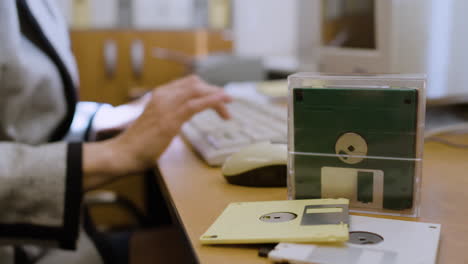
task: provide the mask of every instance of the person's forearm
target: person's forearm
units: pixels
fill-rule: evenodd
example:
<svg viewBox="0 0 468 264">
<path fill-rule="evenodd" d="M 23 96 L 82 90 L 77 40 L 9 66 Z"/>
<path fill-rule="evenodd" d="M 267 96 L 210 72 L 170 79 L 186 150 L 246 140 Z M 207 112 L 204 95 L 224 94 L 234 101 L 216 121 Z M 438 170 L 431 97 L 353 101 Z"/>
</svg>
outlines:
<svg viewBox="0 0 468 264">
<path fill-rule="evenodd" d="M 107 140 L 107 141 L 88 143 L 83 144 L 83 188 L 85 191 L 93 189 L 106 183 L 114 180 L 119 177 L 127 175 L 129 173 L 122 161 L 121 154 L 118 149 L 118 146 L 111 140 Z"/>
<path fill-rule="evenodd" d="M 113 175 L 112 162 L 112 151 L 106 151 L 106 142 L 97 142 L 95 143 L 87 143 L 83 144 L 83 172 L 84 176 L 83 181 L 83 189 L 88 190 L 93 187 L 99 185 L 104 182 Z"/>
<path fill-rule="evenodd" d="M 135 147 L 135 142 L 131 141 L 129 136 L 124 134 L 132 133 L 129 130 L 128 132 L 108 140 L 83 144 L 83 189 L 87 191 L 91 190 L 122 177 L 133 174 L 139 173 L 150 167 L 155 165 L 158 155 L 152 152 L 145 158 L 141 157 Z M 133 137 L 138 137 L 138 135 L 133 135 Z"/>
</svg>

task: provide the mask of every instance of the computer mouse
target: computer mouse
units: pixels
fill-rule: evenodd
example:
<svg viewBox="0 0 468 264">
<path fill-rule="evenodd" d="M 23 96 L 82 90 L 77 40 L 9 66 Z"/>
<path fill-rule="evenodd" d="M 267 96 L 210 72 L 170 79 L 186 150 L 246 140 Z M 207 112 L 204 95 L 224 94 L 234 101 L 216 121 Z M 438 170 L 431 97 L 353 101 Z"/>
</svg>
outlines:
<svg viewBox="0 0 468 264">
<path fill-rule="evenodd" d="M 268 142 L 261 142 L 243 148 L 226 159 L 222 167 L 222 173 L 228 183 L 239 185 L 261 187 L 275 187 L 286 186 L 287 168 L 287 144 L 275 144 Z"/>
</svg>

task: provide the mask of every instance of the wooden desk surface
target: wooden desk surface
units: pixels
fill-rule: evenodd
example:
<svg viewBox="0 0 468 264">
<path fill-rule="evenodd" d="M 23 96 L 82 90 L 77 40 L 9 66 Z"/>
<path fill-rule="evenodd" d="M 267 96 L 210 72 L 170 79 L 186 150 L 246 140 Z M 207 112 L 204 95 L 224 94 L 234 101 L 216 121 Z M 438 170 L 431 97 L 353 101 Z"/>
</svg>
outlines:
<svg viewBox="0 0 468 264">
<path fill-rule="evenodd" d="M 162 177 L 183 226 L 201 263 L 271 263 L 266 259 L 257 257 L 257 246 L 202 246 L 199 241 L 199 237 L 203 234 L 230 202 L 273 200 L 284 200 L 287 196 L 286 188 L 261 188 L 234 186 L 225 182 L 220 173 L 220 168 L 212 168 L 205 164 L 186 144 L 181 138 L 177 136 L 159 162 Z M 468 149 L 455 149 L 436 143 L 426 143 L 424 158 L 422 188 L 422 204 L 420 221 L 438 223 L 442 224 L 441 238 L 438 257 L 438 263 L 468 263 Z M 457 136 L 458 141 L 462 140 L 468 143 L 468 137 L 461 138 Z"/>
</svg>

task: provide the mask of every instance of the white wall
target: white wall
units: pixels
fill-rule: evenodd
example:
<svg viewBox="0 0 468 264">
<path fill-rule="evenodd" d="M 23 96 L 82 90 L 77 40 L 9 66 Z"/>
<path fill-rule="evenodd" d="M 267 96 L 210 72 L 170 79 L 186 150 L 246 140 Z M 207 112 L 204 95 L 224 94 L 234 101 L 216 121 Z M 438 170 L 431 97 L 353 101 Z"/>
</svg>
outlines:
<svg viewBox="0 0 468 264">
<path fill-rule="evenodd" d="M 194 0 L 133 0 L 134 9 L 133 12 L 134 26 L 137 28 L 172 28 L 170 29 L 179 28 L 188 28 L 193 27 L 194 17 Z"/>
<path fill-rule="evenodd" d="M 453 100 L 468 102 L 468 28 L 466 24 L 466 12 L 468 8 L 468 0 L 393 0 L 394 6 L 393 26 L 397 33 L 392 39 L 393 49 L 393 58 L 398 58 L 393 61 L 392 68 L 399 72 L 422 72 L 427 74 L 428 78 L 427 95 L 429 99 L 443 99 L 449 102 Z"/>
<path fill-rule="evenodd" d="M 390 39 L 391 43 L 391 68 L 392 72 L 401 73 L 423 73 L 427 72 L 427 58 L 429 38 L 431 28 L 430 25 L 431 18 L 430 13 L 430 3 L 426 0 L 392 0 L 392 34 Z"/>
<path fill-rule="evenodd" d="M 91 0 L 91 13 L 92 23 L 94 27 L 103 28 L 110 27 L 114 26 L 118 24 L 118 20 L 117 16 L 118 12 L 118 0 Z"/>
<path fill-rule="evenodd" d="M 264 57 L 266 66 L 273 69 L 290 70 L 303 70 L 315 71 L 317 67 L 318 49 L 320 33 L 317 14 L 320 6 L 318 0 L 233 0 L 233 27 L 234 47 L 235 53 L 239 55 Z"/>
<path fill-rule="evenodd" d="M 447 95 L 466 102 L 468 101 L 468 32 L 466 12 L 468 9 L 468 1 L 464 0 L 443 0 L 445 1 L 432 0 L 431 11 L 431 18 L 430 47 L 428 52 L 429 62 L 429 81 L 431 96 L 436 97 L 446 97 Z"/>
<path fill-rule="evenodd" d="M 82 10 L 89 13 L 88 17 L 90 21 L 87 22 L 95 28 L 107 28 L 116 26 L 118 23 L 118 0 L 81 0 L 82 6 Z M 74 15 L 73 0 L 55 0 L 65 16 L 69 24 L 72 24 L 74 20 Z"/>
<path fill-rule="evenodd" d="M 137 28 L 168 28 L 173 29 L 186 28 L 190 28 L 194 26 L 194 19 L 195 7 L 194 0 L 129 0 L 132 5 L 132 24 Z M 104 28 L 115 27 L 119 25 L 118 16 L 119 18 L 119 2 L 127 0 L 81 0 L 84 6 L 88 6 L 90 23 L 93 28 Z M 73 0 L 55 0 L 67 18 L 67 21 L 71 24 L 73 20 L 74 13 L 73 6 Z"/>
<path fill-rule="evenodd" d="M 234 14 L 233 19 L 233 30 L 235 42 L 235 52 L 241 55 L 264 56 L 295 56 L 297 53 L 297 8 L 298 0 L 234 0 L 233 3 Z"/>
</svg>

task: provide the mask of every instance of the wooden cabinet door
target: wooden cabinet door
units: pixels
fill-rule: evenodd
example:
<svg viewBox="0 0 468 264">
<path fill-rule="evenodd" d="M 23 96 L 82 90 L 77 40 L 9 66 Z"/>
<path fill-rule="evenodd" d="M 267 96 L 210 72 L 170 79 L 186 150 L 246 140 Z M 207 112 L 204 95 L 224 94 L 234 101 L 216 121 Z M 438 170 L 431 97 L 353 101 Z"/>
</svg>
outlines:
<svg viewBox="0 0 468 264">
<path fill-rule="evenodd" d="M 145 31 L 123 30 L 74 30 L 71 35 L 73 51 L 77 60 L 80 77 L 80 100 L 110 103 L 116 105 L 127 102 L 130 98 L 131 91 L 136 88 L 140 90 L 149 90 L 190 73 L 190 68 L 180 60 L 173 58 L 159 58 L 156 51 L 158 48 L 179 53 L 194 58 L 216 52 L 230 52 L 232 48 L 232 42 L 226 33 L 219 31 L 193 30 L 185 31 Z"/>
<path fill-rule="evenodd" d="M 72 48 L 76 58 L 80 77 L 80 100 L 85 101 L 93 101 L 109 103 L 116 105 L 126 102 L 127 95 L 127 91 L 125 83 L 128 83 L 128 70 L 126 61 L 128 61 L 128 47 L 125 47 L 125 37 L 130 32 L 100 31 L 75 31 L 71 33 L 72 44 Z"/>
</svg>

